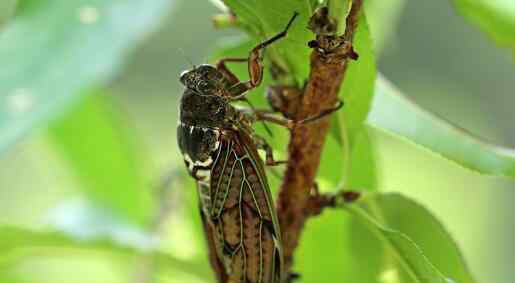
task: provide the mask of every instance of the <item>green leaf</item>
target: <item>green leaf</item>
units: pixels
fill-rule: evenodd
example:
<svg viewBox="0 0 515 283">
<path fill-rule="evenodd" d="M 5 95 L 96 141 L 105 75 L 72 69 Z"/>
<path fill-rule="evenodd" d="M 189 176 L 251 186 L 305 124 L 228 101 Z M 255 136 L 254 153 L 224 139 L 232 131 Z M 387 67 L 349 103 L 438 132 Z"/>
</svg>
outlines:
<svg viewBox="0 0 515 283">
<path fill-rule="evenodd" d="M 309 67 L 309 55 L 311 51 L 307 46 L 307 42 L 313 38 L 312 34 L 306 27 L 308 21 L 313 11 L 312 1 L 285 0 L 279 1 L 243 0 L 224 0 L 224 2 L 237 16 L 251 32 L 254 37 L 255 45 L 260 41 L 270 37 L 282 31 L 295 12 L 300 13 L 288 32 L 287 38 L 282 39 L 275 44 L 271 45 L 266 54 L 296 78 L 299 85 L 303 85 L 304 79 L 308 77 Z"/>
<path fill-rule="evenodd" d="M 19 283 L 27 283 L 27 281 L 25 280 L 20 279 L 12 270 L 0 270 L 0 282 Z"/>
<path fill-rule="evenodd" d="M 364 190 L 366 191 L 377 190 L 378 181 L 377 180 L 378 165 L 376 159 L 376 147 L 375 142 L 371 137 L 370 129 L 366 128 L 358 134 L 355 144 L 351 151 L 348 177 L 345 186 L 351 190 Z"/>
<path fill-rule="evenodd" d="M 341 116 L 339 122 L 344 121 L 344 125 L 340 125 L 333 123 L 333 127 L 345 127 L 347 132 L 347 137 L 351 149 L 354 145 L 354 140 L 363 127 L 363 124 L 370 110 L 374 93 L 374 89 L 376 73 L 375 57 L 373 49 L 373 45 L 365 16 L 362 14 L 354 40 L 354 47 L 360 58 L 356 61 L 350 61 L 339 95 L 340 99 L 344 101 L 345 105 L 342 111 L 337 112 Z"/>
<path fill-rule="evenodd" d="M 465 131 L 434 115 L 421 108 L 404 96 L 388 82 L 380 76 L 376 83 L 376 92 L 372 108 L 367 120 L 368 125 L 389 132 L 399 138 L 406 139 L 462 166 L 480 173 L 515 178 L 515 150 L 504 148 L 489 144 L 473 136 Z"/>
<path fill-rule="evenodd" d="M 341 278 L 341 282 L 372 283 L 390 283 L 389 281 L 383 280 L 380 276 L 384 268 L 384 262 L 387 252 L 386 248 L 375 236 L 362 221 L 350 215 L 340 215 L 340 217 L 352 217 L 344 222 L 344 235 L 333 240 L 337 241 L 341 241 L 344 245 L 342 249 L 344 256 L 339 268 L 343 274 Z"/>
<path fill-rule="evenodd" d="M 452 0 L 456 8 L 468 21 L 477 26 L 495 40 L 497 44 L 503 47 L 508 47 L 515 51 L 515 2 L 513 1 L 472 0 Z"/>
<path fill-rule="evenodd" d="M 154 248 L 157 242 L 151 233 L 152 229 L 137 226 L 123 218 L 118 217 L 109 210 L 86 199 L 77 198 L 64 201 L 51 210 L 47 217 L 45 222 L 54 229 L 64 233 L 71 238 L 85 240 L 108 239 L 121 245 L 126 245 L 135 248 L 143 250 Z"/>
<path fill-rule="evenodd" d="M 52 1 L 24 0 L 18 7 L 16 16 L 0 34 L 0 61 L 2 65 L 0 73 L 0 152 L 5 151 L 9 145 L 38 125 L 42 124 L 78 98 L 81 89 L 108 81 L 120 68 L 126 55 L 148 32 L 152 30 L 169 9 L 172 0 L 131 1 L 127 0 L 106 1 L 98 0 L 80 0 L 74 1 L 62 0 Z"/>
<path fill-rule="evenodd" d="M 346 220 L 340 211 L 328 211 L 319 217 L 313 218 L 308 221 L 302 235 L 301 242 L 295 253 L 294 267 L 292 271 L 300 273 L 299 283 L 324 282 L 344 282 L 348 275 L 349 270 L 342 268 L 346 263 L 344 260 L 348 252 L 345 248 L 346 241 L 342 241 L 347 232 L 345 225 Z M 351 283 L 357 281 L 347 281 Z"/>
<path fill-rule="evenodd" d="M 331 135 L 339 144 L 333 147 L 330 138 L 324 147 L 322 159 L 327 155 L 326 161 L 322 160 L 320 170 L 320 176 L 327 179 L 341 181 L 349 185 L 350 174 L 355 174 L 356 171 L 354 166 L 358 164 L 363 165 L 363 156 L 356 155 L 354 147 L 359 146 L 364 147 L 357 143 L 358 136 L 363 136 L 364 128 L 364 123 L 371 107 L 374 91 L 376 72 L 375 57 L 366 18 L 363 14 L 360 21 L 354 40 L 354 46 L 359 55 L 358 61 L 349 61 L 349 65 L 338 97 L 345 103 L 343 109 L 334 114 L 331 126 Z M 373 166 L 368 167 L 358 167 L 366 169 L 363 173 L 371 176 Z M 334 156 L 342 156 L 339 166 L 334 166 Z M 362 179 L 366 183 L 374 182 Z M 362 153 L 369 155 L 367 152 Z"/>
<path fill-rule="evenodd" d="M 375 49 L 377 54 L 381 52 L 396 33 L 399 20 L 407 1 L 405 0 L 392 0 L 388 1 L 378 0 L 369 0 L 363 2 L 367 16 Z"/>
<path fill-rule="evenodd" d="M 358 219 L 354 217 L 344 223 L 346 231 L 343 241 L 344 245 L 345 257 L 342 262 L 341 268 L 345 274 L 341 281 L 345 282 L 387 282 L 382 280 L 381 275 L 383 268 L 386 251 L 385 246 L 381 244 L 367 228 L 367 226 Z M 350 153 L 350 161 L 347 177 L 344 183 L 345 189 L 355 191 L 378 191 L 378 169 L 376 142 L 369 128 L 364 128 L 358 135 L 355 140 L 354 145 Z"/>
<path fill-rule="evenodd" d="M 142 176 L 143 161 L 134 142 L 134 135 L 130 133 L 123 123 L 119 113 L 109 105 L 107 97 L 98 92 L 95 94 L 85 95 L 80 103 L 69 111 L 66 115 L 52 124 L 48 131 L 50 139 L 56 146 L 58 151 L 63 155 L 73 172 L 78 177 L 86 196 L 93 200 L 98 204 L 113 211 L 126 220 L 142 224 L 148 222 L 152 209 L 151 191 Z"/>
<path fill-rule="evenodd" d="M 179 270 L 194 275 L 207 281 L 212 277 L 204 267 L 193 263 L 180 260 L 170 255 L 154 250 L 142 250 L 129 246 L 123 246 L 106 238 L 92 241 L 75 239 L 61 233 L 53 231 L 34 231 L 12 226 L 0 226 L 0 249 L 2 252 L 0 255 L 0 268 L 7 267 L 26 257 L 33 255 L 40 255 L 45 251 L 52 255 L 59 251 L 59 254 L 65 256 L 62 252 L 70 251 L 69 256 L 77 256 L 77 251 L 86 252 L 103 252 L 120 256 L 142 257 L 151 257 L 157 261 L 157 265 L 165 270 L 170 269 Z"/>
<path fill-rule="evenodd" d="M 430 212 L 420 205 L 398 194 L 374 194 L 360 199 L 356 204 L 345 206 L 348 211 L 368 226 L 369 230 L 389 249 L 392 262 L 385 262 L 389 265 L 377 276 L 402 277 L 410 280 L 401 282 L 433 283 L 438 282 L 447 283 L 451 282 L 470 283 L 474 281 L 455 242 L 441 224 Z M 357 255 L 355 260 L 361 260 L 365 265 L 369 259 Z"/>
</svg>

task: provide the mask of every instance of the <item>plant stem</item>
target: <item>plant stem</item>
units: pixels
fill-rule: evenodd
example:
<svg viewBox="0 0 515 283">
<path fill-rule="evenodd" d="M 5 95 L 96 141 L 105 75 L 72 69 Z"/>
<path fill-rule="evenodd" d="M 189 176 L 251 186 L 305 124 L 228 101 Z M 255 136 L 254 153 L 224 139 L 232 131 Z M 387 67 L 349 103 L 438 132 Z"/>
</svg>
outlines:
<svg viewBox="0 0 515 283">
<path fill-rule="evenodd" d="M 351 155 L 350 148 L 348 130 L 346 122 L 345 117 L 344 115 L 338 115 L 338 118 L 340 126 L 341 136 L 343 151 L 343 163 L 342 161 L 343 166 L 342 179 L 341 177 L 340 186 L 344 188 L 346 188 L 348 184 L 348 178 L 350 170 L 351 162 L 350 153 Z"/>
<path fill-rule="evenodd" d="M 293 253 L 298 244 L 304 224 L 309 215 L 308 210 L 311 192 L 319 165 L 322 150 L 330 125 L 330 119 L 326 117 L 312 123 L 298 125 L 292 130 L 288 150 L 289 157 L 288 163 L 278 199 L 278 214 L 282 236 L 287 271 L 291 267 Z M 297 114 L 297 120 L 313 117 L 322 111 L 334 107 L 338 99 L 338 93 L 346 70 L 348 59 L 338 60 L 331 58 L 331 54 L 322 54 L 315 48 L 310 57 L 311 70 L 302 100 L 301 106 Z M 346 20 L 347 22 L 344 37 L 351 43 L 356 29 L 362 5 L 362 0 L 353 0 L 352 7 Z"/>
</svg>

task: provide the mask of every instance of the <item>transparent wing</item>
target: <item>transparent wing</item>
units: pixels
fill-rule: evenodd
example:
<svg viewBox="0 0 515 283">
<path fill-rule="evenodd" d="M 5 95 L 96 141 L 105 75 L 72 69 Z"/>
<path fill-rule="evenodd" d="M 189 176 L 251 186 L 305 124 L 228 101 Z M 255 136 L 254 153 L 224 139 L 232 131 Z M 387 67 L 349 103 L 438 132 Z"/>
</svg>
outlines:
<svg viewBox="0 0 515 283">
<path fill-rule="evenodd" d="M 234 282 L 265 283 L 276 283 L 282 276 L 282 258 L 280 234 L 277 218 L 262 162 L 250 138 L 239 132 L 228 132 L 221 135 L 219 151 L 211 169 L 210 190 L 210 198 L 212 202 L 210 206 L 209 217 L 212 226 L 214 240 L 219 258 L 224 264 L 228 273 L 228 278 Z"/>
</svg>

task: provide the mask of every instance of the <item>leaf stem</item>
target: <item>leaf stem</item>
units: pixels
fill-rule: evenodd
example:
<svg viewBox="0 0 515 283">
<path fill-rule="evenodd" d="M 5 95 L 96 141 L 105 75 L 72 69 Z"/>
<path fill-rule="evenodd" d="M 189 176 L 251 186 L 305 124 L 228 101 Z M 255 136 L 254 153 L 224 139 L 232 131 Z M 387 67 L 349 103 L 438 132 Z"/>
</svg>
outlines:
<svg viewBox="0 0 515 283">
<path fill-rule="evenodd" d="M 341 113 L 338 117 L 340 128 L 341 137 L 343 150 L 343 169 L 342 176 L 340 184 L 344 188 L 346 188 L 348 183 L 348 177 L 350 174 L 351 159 L 350 156 L 350 145 L 349 140 L 348 129 L 346 123 L 345 116 Z"/>
</svg>

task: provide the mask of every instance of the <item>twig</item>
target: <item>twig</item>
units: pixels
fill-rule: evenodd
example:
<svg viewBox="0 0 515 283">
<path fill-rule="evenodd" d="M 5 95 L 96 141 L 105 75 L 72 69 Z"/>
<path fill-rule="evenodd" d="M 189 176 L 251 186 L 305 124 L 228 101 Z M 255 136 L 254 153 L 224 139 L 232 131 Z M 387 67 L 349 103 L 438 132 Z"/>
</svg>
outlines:
<svg viewBox="0 0 515 283">
<path fill-rule="evenodd" d="M 351 10 L 348 15 L 346 19 L 346 29 L 344 34 L 344 38 L 347 40 L 352 42 L 354 34 L 357 28 L 357 25 L 359 21 L 360 12 L 362 8 L 363 2 L 363 0 L 354 0 L 352 4 Z"/>
<path fill-rule="evenodd" d="M 293 253 L 298 244 L 304 224 L 310 214 L 310 200 L 312 200 L 311 191 L 319 165 L 323 145 L 330 126 L 330 119 L 324 117 L 316 122 L 298 125 L 292 130 L 288 150 L 289 155 L 288 164 L 278 198 L 278 215 L 282 233 L 287 271 L 291 266 Z M 362 5 L 362 0 L 353 0 L 351 9 L 347 18 L 346 30 L 343 36 L 337 38 L 326 35 L 318 35 L 316 41 L 309 45 L 314 48 L 310 58 L 311 69 L 308 82 L 304 91 L 301 106 L 296 116 L 297 120 L 313 117 L 322 111 L 332 108 L 337 103 L 340 86 L 343 79 L 349 58 L 355 58 L 356 54 L 352 51 L 351 42 L 356 29 Z M 318 40 L 323 40 L 327 43 L 331 39 L 345 40 L 346 42 L 328 51 L 323 44 L 318 44 Z"/>
</svg>

